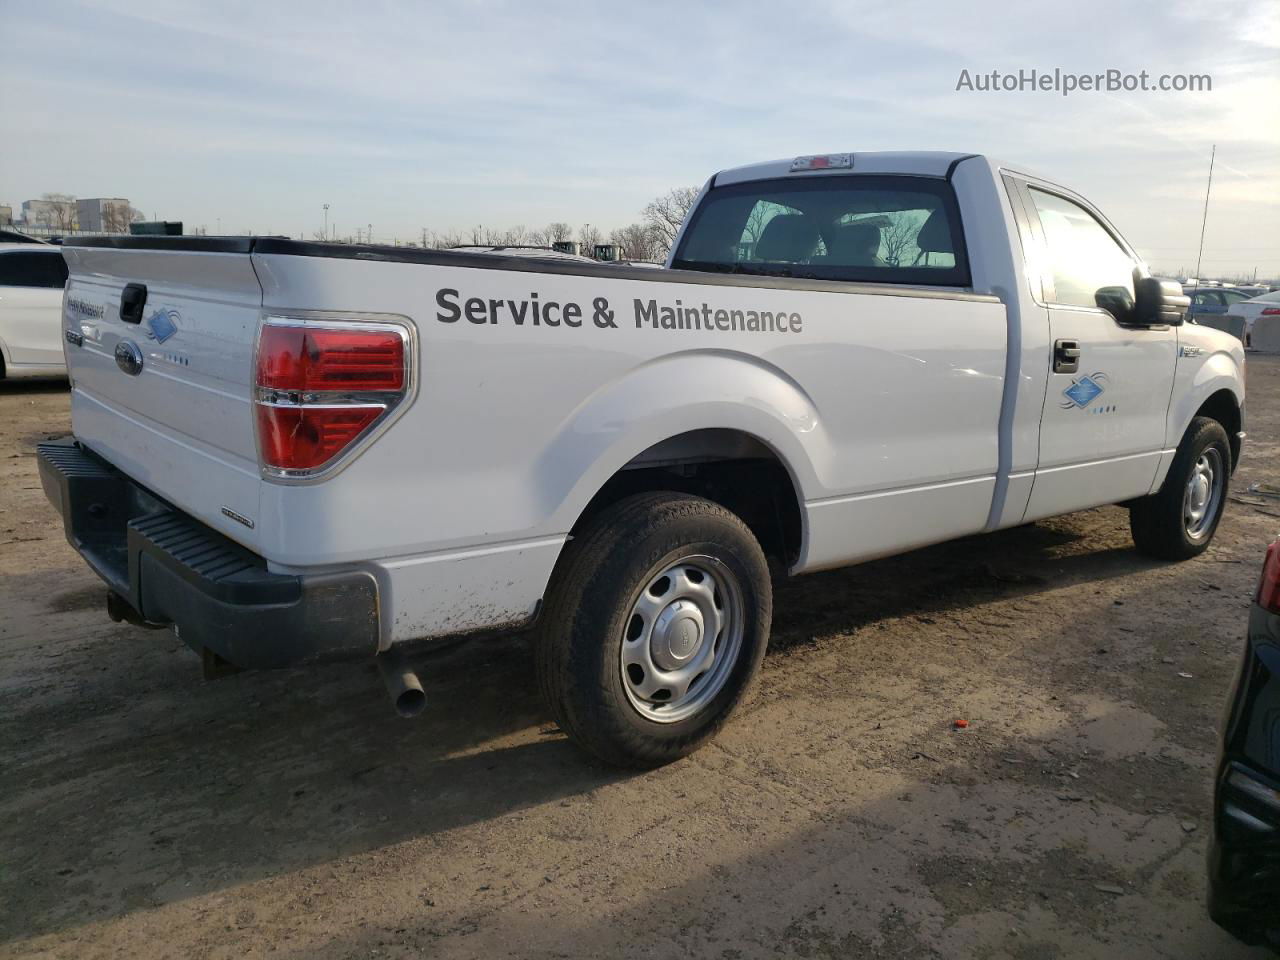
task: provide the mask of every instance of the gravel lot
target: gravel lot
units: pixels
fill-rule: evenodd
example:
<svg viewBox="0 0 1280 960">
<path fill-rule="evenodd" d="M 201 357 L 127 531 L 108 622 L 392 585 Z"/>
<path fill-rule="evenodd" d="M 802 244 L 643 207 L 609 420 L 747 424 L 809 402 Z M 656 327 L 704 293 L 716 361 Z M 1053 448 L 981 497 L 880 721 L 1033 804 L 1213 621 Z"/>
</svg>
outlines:
<svg viewBox="0 0 1280 960">
<path fill-rule="evenodd" d="M 756 694 L 715 745 L 652 774 L 621 774 L 586 762 L 551 725 L 535 697 L 528 644 L 520 636 L 459 647 L 422 662 L 431 705 L 419 721 L 395 718 L 370 663 L 203 682 L 197 659 L 170 635 L 111 624 L 103 611 L 104 589 L 66 543 L 36 479 L 34 443 L 69 431 L 66 385 L 0 385 L 0 956 L 83 957 L 835 957 L 1252 957 L 1204 916 L 1203 883 L 1215 731 L 1266 542 L 1280 531 L 1280 504 L 1231 502 L 1213 549 L 1186 565 L 1155 564 L 1133 553 L 1124 510 L 1107 508 L 780 585 L 774 639 Z M 1247 451 L 1232 486 L 1236 497 L 1254 480 L 1280 481 L 1280 358 L 1250 357 Z"/>
</svg>

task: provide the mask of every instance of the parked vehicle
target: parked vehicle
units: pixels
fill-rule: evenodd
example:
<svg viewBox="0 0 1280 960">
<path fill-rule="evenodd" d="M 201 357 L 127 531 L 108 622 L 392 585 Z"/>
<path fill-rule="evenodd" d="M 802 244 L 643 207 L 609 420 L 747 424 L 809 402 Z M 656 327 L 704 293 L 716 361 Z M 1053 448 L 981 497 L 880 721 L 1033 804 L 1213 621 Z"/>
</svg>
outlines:
<svg viewBox="0 0 1280 960">
<path fill-rule="evenodd" d="M 43 244 L 45 241 L 20 232 L 10 227 L 0 227 L 0 244 L 7 243 L 34 244 Z"/>
<path fill-rule="evenodd" d="M 1236 307 L 1250 299 L 1250 295 L 1233 288 L 1220 287 L 1206 288 L 1201 287 L 1190 292 L 1191 304 L 1189 313 L 1192 318 L 1204 315 L 1221 315 L 1229 313 L 1238 313 Z"/>
<path fill-rule="evenodd" d="M 62 323 L 63 289 L 67 276 L 67 267 L 60 248 L 40 243 L 0 243 L 0 378 L 64 376 L 66 371 L 62 347 Z"/>
<path fill-rule="evenodd" d="M 1233 288 L 1238 292 L 1244 295 L 1247 299 L 1251 299 L 1272 292 L 1270 287 L 1263 285 L 1246 285 Z"/>
<path fill-rule="evenodd" d="M 1255 323 L 1261 316 L 1280 317 L 1280 292 L 1273 292 L 1260 295 L 1251 299 L 1242 301 L 1232 306 L 1230 312 L 1245 319 L 1247 333 L 1251 335 Z"/>
<path fill-rule="evenodd" d="M 1215 921 L 1249 943 L 1265 942 L 1280 950 L 1280 541 L 1270 544 L 1249 620 L 1244 654 L 1229 697 L 1215 787 L 1213 838 L 1209 858 L 1209 910 Z"/>
<path fill-rule="evenodd" d="M 705 185 L 664 269 L 260 238 L 102 238 L 64 248 L 72 272 L 64 309 L 75 437 L 40 447 L 41 477 L 74 545 L 110 587 L 108 612 L 122 620 L 174 626 L 211 667 L 277 667 L 337 656 L 376 656 L 399 709 L 416 712 L 424 697 L 402 654 L 409 641 L 536 624 L 538 679 L 557 721 L 576 742 L 611 763 L 655 766 L 690 752 L 712 735 L 743 696 L 763 657 L 772 617 L 770 566 L 799 575 L 1103 504 L 1126 503 L 1138 549 L 1168 560 L 1200 554 L 1213 537 L 1240 448 L 1245 356 L 1238 339 L 1183 322 L 1188 299 L 1150 274 L 1112 225 L 1075 191 L 981 156 L 924 152 L 803 157 L 720 172 Z"/>
</svg>

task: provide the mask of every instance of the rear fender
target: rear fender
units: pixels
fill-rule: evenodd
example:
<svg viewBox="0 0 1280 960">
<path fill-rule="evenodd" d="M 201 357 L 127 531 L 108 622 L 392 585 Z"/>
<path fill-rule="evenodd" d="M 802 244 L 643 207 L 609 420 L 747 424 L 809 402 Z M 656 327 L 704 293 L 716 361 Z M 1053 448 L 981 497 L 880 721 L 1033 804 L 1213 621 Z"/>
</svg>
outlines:
<svg viewBox="0 0 1280 960">
<path fill-rule="evenodd" d="M 785 373 L 759 358 L 730 351 L 703 350 L 656 358 L 593 393 L 568 417 L 535 465 L 534 475 L 541 495 L 553 505 L 552 530 L 570 530 L 592 498 L 615 473 L 644 451 L 662 441 L 691 431 L 714 428 L 737 430 L 756 438 L 774 451 L 788 470 L 802 501 L 820 486 L 819 477 L 831 459 L 831 445 L 812 399 Z"/>
</svg>

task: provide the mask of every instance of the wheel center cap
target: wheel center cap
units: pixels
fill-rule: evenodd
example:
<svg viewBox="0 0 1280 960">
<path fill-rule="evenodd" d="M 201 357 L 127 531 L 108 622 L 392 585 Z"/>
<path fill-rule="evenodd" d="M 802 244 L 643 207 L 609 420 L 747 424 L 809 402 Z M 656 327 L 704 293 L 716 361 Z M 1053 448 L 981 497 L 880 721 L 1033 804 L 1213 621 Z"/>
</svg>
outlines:
<svg viewBox="0 0 1280 960">
<path fill-rule="evenodd" d="M 1197 509 L 1203 508 L 1207 501 L 1209 496 L 1209 481 L 1202 473 L 1196 477 L 1193 487 L 1192 496 L 1193 507 Z"/>
<path fill-rule="evenodd" d="M 696 655 L 701 647 L 704 633 L 704 623 L 702 614 L 696 604 L 686 600 L 676 600 L 664 609 L 655 623 L 651 643 L 651 652 L 654 664 L 663 670 L 676 670 L 689 663 Z"/>
</svg>

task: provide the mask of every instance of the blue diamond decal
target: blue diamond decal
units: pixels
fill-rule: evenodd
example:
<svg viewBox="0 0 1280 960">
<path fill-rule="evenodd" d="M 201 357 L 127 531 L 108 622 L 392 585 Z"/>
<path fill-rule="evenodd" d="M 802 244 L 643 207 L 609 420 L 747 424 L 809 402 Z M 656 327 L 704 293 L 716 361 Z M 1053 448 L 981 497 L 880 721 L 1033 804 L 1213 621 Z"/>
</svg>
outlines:
<svg viewBox="0 0 1280 960">
<path fill-rule="evenodd" d="M 1088 375 L 1075 382 L 1064 391 L 1064 395 L 1078 407 L 1083 408 L 1087 407 L 1090 402 L 1103 392 L 1103 388 Z"/>
<path fill-rule="evenodd" d="M 150 331 L 148 335 L 159 343 L 163 343 L 179 331 L 174 319 L 178 316 L 176 311 L 166 311 L 162 309 L 157 311 L 146 321 Z"/>
</svg>

